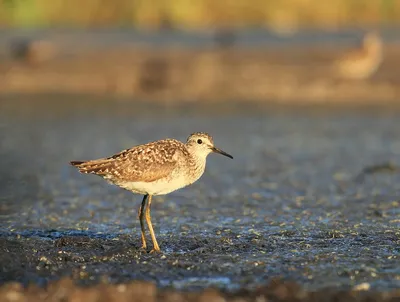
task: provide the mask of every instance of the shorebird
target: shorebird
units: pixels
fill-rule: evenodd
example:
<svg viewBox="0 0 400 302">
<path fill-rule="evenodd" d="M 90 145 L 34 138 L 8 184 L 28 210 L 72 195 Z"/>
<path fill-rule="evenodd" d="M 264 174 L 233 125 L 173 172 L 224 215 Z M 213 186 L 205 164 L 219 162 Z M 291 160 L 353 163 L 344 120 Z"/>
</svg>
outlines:
<svg viewBox="0 0 400 302">
<path fill-rule="evenodd" d="M 371 76 L 379 67 L 382 61 L 383 55 L 383 44 L 380 36 L 377 31 L 371 31 L 364 35 L 362 46 L 358 49 L 354 49 L 345 54 L 333 63 L 335 71 L 340 77 L 350 79 L 365 79 Z"/>
<path fill-rule="evenodd" d="M 23 61 L 28 64 L 34 66 L 32 65 L 37 65 L 49 61 L 55 57 L 57 53 L 57 48 L 54 43 L 50 41 L 42 40 L 31 40 L 33 41 L 25 40 L 18 40 L 13 42 L 10 46 L 10 50 L 15 59 Z"/>
<path fill-rule="evenodd" d="M 179 141 L 174 139 L 164 139 L 133 147 L 122 151 L 110 157 L 86 161 L 71 161 L 70 164 L 78 168 L 81 173 L 94 174 L 100 176 L 109 182 L 120 187 L 133 192 L 144 195 L 138 214 L 140 220 L 142 248 L 146 250 L 147 246 L 146 242 L 145 233 L 144 220 L 146 220 L 153 244 L 153 248 L 152 252 L 161 252 L 151 223 L 150 208 L 153 195 L 164 195 L 189 185 L 198 180 L 202 175 L 205 169 L 207 156 L 212 152 L 218 153 L 233 159 L 231 155 L 214 146 L 213 138 L 209 134 L 201 132 L 197 132 L 190 135 L 185 143 Z"/>
</svg>

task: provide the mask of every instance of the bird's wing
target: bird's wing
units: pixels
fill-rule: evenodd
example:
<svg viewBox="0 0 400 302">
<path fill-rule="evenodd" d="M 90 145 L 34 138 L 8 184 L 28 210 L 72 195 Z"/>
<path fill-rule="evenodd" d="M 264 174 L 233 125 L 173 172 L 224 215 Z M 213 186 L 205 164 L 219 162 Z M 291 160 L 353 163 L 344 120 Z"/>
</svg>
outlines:
<svg viewBox="0 0 400 302">
<path fill-rule="evenodd" d="M 80 163 L 76 165 L 82 173 L 91 173 L 96 174 L 111 180 L 118 180 L 135 182 L 136 181 L 151 182 L 167 176 L 174 170 L 177 165 L 177 153 L 186 151 L 182 147 L 183 143 L 173 140 L 165 140 L 157 142 L 157 144 L 151 143 L 134 147 L 130 149 L 124 150 L 119 153 L 107 158 Z"/>
</svg>

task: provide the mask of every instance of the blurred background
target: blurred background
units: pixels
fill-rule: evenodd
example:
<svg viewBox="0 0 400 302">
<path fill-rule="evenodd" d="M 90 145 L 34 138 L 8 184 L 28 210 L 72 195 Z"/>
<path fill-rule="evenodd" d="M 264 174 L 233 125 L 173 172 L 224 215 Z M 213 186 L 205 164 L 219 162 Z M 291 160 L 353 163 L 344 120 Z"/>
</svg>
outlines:
<svg viewBox="0 0 400 302">
<path fill-rule="evenodd" d="M 58 92 L 91 94 L 166 101 L 209 100 L 283 101 L 322 102 L 327 100 L 360 102 L 396 100 L 400 94 L 397 81 L 399 36 L 400 2 L 393 0 L 338 0 L 330 3 L 316 0 L 254 1 L 234 0 L 230 1 L 144 0 L 89 1 L 43 0 L 1 0 L 0 5 L 0 68 L 1 72 L 0 93 L 50 93 Z"/>
<path fill-rule="evenodd" d="M 241 0 L 215 1 L 205 0 L 193 1 L 179 0 L 175 1 L 159 0 L 147 1 L 143 0 L 131 1 L 126 0 L 106 1 L 102 0 L 80 1 L 74 0 L 70 1 L 62 0 L 49 1 L 45 0 L 1 0 L 1 24 L 6 27 L 37 26 L 53 27 L 58 26 L 87 27 L 133 27 L 145 29 L 175 28 L 186 29 L 200 29 L 222 27 L 247 28 L 262 27 L 276 28 L 278 31 L 288 29 L 296 30 L 303 27 L 332 28 L 396 23 L 399 19 L 400 4 L 394 0 L 373 0 L 369 1 L 355 0 L 338 0 L 333 3 L 327 3 L 314 0 L 294 0 L 274 1 L 270 0 L 262 1 L 257 0 L 247 1 Z"/>
</svg>

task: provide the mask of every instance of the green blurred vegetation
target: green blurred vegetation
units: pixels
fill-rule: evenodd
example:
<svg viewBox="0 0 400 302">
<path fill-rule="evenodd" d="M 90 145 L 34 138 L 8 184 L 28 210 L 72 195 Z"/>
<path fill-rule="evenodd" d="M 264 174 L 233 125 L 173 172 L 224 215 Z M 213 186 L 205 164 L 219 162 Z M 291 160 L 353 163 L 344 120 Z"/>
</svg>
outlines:
<svg viewBox="0 0 400 302">
<path fill-rule="evenodd" d="M 400 21 L 400 0 L 251 0 L 125 0 L 0 0 L 0 27 L 33 27 L 60 26 L 92 27 L 99 26 L 133 26 L 153 29 L 168 26 L 180 28 L 203 28 L 235 26 L 233 27 L 265 26 L 278 28 L 319 27 L 334 27 L 350 25 L 375 25 L 383 23 L 396 23 Z"/>
</svg>

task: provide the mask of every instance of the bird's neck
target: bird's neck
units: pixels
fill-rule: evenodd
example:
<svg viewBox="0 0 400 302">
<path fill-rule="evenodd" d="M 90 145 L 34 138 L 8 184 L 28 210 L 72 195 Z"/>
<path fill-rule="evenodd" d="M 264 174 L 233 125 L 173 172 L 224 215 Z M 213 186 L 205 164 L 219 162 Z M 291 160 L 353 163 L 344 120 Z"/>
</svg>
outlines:
<svg viewBox="0 0 400 302">
<path fill-rule="evenodd" d="M 204 170 L 206 165 L 206 157 L 208 156 L 197 155 L 193 155 L 193 160 L 195 161 L 196 169 L 197 170 L 201 171 L 201 174 Z"/>
<path fill-rule="evenodd" d="M 198 154 L 194 152 L 195 153 L 191 153 L 190 165 L 192 166 L 195 172 L 196 176 L 200 177 L 203 173 L 205 169 L 206 163 L 206 159 L 207 155 L 202 154 Z"/>
<path fill-rule="evenodd" d="M 373 56 L 380 56 L 382 52 L 382 44 L 377 40 L 372 40 L 374 41 L 369 41 L 365 46 L 368 53 Z"/>
</svg>

